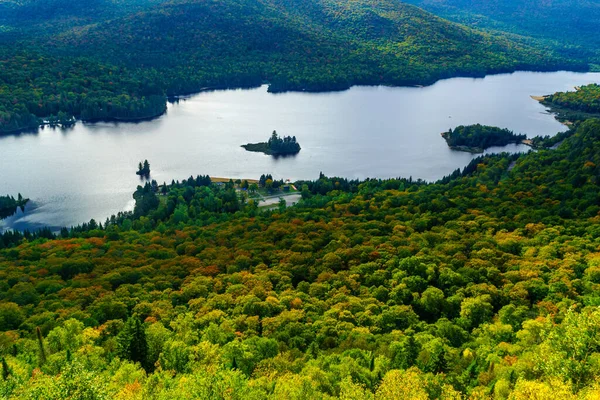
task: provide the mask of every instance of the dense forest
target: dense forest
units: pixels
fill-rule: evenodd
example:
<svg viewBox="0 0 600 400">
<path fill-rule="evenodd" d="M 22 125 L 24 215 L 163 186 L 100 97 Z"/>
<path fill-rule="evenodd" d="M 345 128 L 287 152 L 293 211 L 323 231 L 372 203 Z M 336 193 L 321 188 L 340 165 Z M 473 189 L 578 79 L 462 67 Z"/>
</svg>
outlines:
<svg viewBox="0 0 600 400">
<path fill-rule="evenodd" d="M 65 57 L 48 57 L 38 53 L 28 52 L 13 54 L 0 48 L 0 133 L 37 128 L 44 119 L 49 120 L 54 116 L 65 115 L 62 119 L 73 116 L 88 121 L 109 119 L 130 120 L 148 118 L 162 114 L 166 108 L 166 98 L 157 83 L 151 80 L 149 74 L 137 75 L 127 69 L 103 65 L 89 59 Z"/>
<path fill-rule="evenodd" d="M 513 38 L 528 43 L 535 43 L 552 48 L 565 56 L 570 57 L 587 59 L 600 67 L 600 38 L 594 33 L 600 18 L 600 8 L 597 2 L 588 0 L 539 1 L 535 0 L 505 0 L 501 1 L 489 0 L 406 0 L 407 3 L 414 4 L 444 18 L 475 28 L 515 33 L 523 36 Z"/>
<path fill-rule="evenodd" d="M 540 101 L 558 115 L 557 118 L 562 121 L 568 121 L 572 122 L 585 120 L 591 117 L 600 117 L 600 85 L 596 84 L 591 84 L 581 87 L 577 87 L 575 91 L 565 92 L 559 92 L 545 97 Z"/>
<path fill-rule="evenodd" d="M 190 93 L 208 88 L 251 87 L 267 82 L 271 92 L 291 90 L 312 91 L 341 90 L 357 84 L 418 85 L 454 76 L 477 76 L 520 69 L 545 70 L 567 69 L 582 70 L 589 68 L 587 60 L 558 54 L 551 48 L 529 44 L 500 33 L 483 33 L 443 20 L 416 7 L 396 1 L 278 0 L 175 1 L 145 0 L 122 2 L 95 0 L 86 6 L 65 0 L 46 2 L 29 0 L 0 3 L 0 133 L 34 128 L 41 122 L 61 113 L 68 119 L 74 117 L 86 120 L 129 120 L 155 117 L 165 111 L 166 96 Z"/>
<path fill-rule="evenodd" d="M 528 137 L 523 134 L 516 134 L 509 130 L 495 127 L 477 124 L 465 126 L 462 125 L 443 133 L 442 136 L 446 141 L 449 147 L 453 149 L 479 153 L 490 147 L 497 146 L 504 146 L 508 144 L 521 142 Z"/>
<path fill-rule="evenodd" d="M 584 121 L 556 150 L 542 150 L 524 155 L 496 155 L 477 158 L 465 168 L 433 184 L 407 179 L 353 181 L 321 175 L 317 181 L 297 182 L 304 198 L 296 207 L 262 210 L 228 183 L 216 185 L 206 175 L 167 184 L 148 183 L 136 191 L 136 209 L 98 224 L 94 222 L 47 240 L 42 233 L 0 251 L 0 350 L 2 373 L 0 392 L 6 398 L 65 399 L 236 399 L 240 398 L 341 399 L 593 399 L 599 397 L 600 351 L 598 292 L 600 260 L 600 119 Z"/>
</svg>

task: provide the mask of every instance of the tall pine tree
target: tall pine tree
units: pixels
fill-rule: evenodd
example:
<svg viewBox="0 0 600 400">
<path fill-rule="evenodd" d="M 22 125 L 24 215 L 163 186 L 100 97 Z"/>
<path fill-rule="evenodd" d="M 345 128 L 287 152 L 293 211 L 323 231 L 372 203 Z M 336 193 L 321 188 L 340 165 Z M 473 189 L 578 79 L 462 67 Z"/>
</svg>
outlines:
<svg viewBox="0 0 600 400">
<path fill-rule="evenodd" d="M 10 373 L 11 373 L 8 365 L 4 357 L 3 356 L 1 360 L 2 372 L 2 379 L 6 381 L 10 375 Z"/>
<path fill-rule="evenodd" d="M 46 353 L 42 335 L 41 331 L 39 327 L 37 327 L 36 330 L 38 345 L 39 350 L 39 354 L 38 363 L 40 367 L 46 363 Z"/>
<path fill-rule="evenodd" d="M 117 337 L 117 352 L 120 357 L 135 362 L 139 362 L 143 368 L 147 369 L 147 361 L 148 347 L 145 329 L 139 318 L 135 317 L 131 317 L 127 321 L 124 327 Z"/>
</svg>

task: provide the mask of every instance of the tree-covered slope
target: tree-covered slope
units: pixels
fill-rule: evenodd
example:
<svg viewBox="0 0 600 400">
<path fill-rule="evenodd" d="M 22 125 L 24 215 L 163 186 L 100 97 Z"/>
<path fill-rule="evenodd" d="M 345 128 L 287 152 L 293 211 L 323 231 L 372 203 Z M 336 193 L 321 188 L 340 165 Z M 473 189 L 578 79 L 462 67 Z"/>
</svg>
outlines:
<svg viewBox="0 0 600 400">
<path fill-rule="evenodd" d="M 115 18 L 144 10 L 150 7 L 155 6 L 167 0 L 94 0 L 78 1 L 56 0 L 3 0 L 0 4 L 0 26 L 9 31 L 22 30 L 29 31 L 33 30 L 37 33 L 48 33 L 57 32 L 79 26 Z"/>
<path fill-rule="evenodd" d="M 41 122 L 50 118 L 69 121 L 72 116 L 90 121 L 106 119 L 131 120 L 158 116 L 166 110 L 166 98 L 160 85 L 152 79 L 152 73 L 136 71 L 108 64 L 102 64 L 90 58 L 48 56 L 32 50 L 16 52 L 0 50 L 0 119 L 0 134 L 27 129 L 37 129 Z"/>
<path fill-rule="evenodd" d="M 439 78 L 461 74 L 474 75 L 520 68 L 553 68 L 557 62 L 552 55 L 530 47 L 520 46 L 503 37 L 491 37 L 440 19 L 415 7 L 391 0 L 342 2 L 334 0 L 288 1 L 229 0 L 224 2 L 198 1 L 175 1 L 164 4 L 151 10 L 65 34 L 53 40 L 52 45 L 91 55 L 99 49 L 112 62 L 123 62 L 128 65 L 177 68 L 182 66 L 213 75 L 250 75 L 255 78 L 273 82 L 278 89 L 302 89 L 317 90 L 347 87 L 352 84 L 363 83 L 411 84 L 432 82 Z"/>
<path fill-rule="evenodd" d="M 0 33 L 2 64 L 0 68 L 0 132 L 33 127 L 39 117 L 48 117 L 50 112 L 83 118 L 82 105 L 86 102 L 104 104 L 97 117 L 140 118 L 154 115 L 162 109 L 155 100 L 149 102 L 141 97 L 172 95 L 194 92 L 207 87 L 255 86 L 269 81 L 271 91 L 296 90 L 339 90 L 357 84 L 411 85 L 432 83 L 437 79 L 459 75 L 476 76 L 519 69 L 549 70 L 561 68 L 574 69 L 586 68 L 584 64 L 557 56 L 552 52 L 516 42 L 502 35 L 481 33 L 434 16 L 416 7 L 392 0 L 346 2 L 337 0 L 227 0 L 223 1 L 189 0 L 124 2 L 97 0 L 87 8 L 77 2 L 54 0 L 52 8 L 37 0 L 3 5 L 14 9 L 3 19 L 8 32 Z M 104 83 L 99 92 L 91 90 L 80 78 L 87 75 L 90 80 Z M 133 99 L 127 110 L 123 110 L 123 93 Z M 118 79 L 105 75 L 116 68 L 120 69 Z M 89 63 L 85 69 L 78 68 L 82 64 Z"/>
<path fill-rule="evenodd" d="M 148 206 L 130 217 L 51 240 L 39 239 L 0 251 L 0 353 L 3 358 L 0 391 L 6 398 L 104 398 L 165 399 L 182 398 L 439 399 L 593 399 L 599 396 L 600 350 L 598 299 L 599 244 L 600 120 L 585 121 L 558 149 L 513 156 L 489 156 L 475 160 L 464 171 L 433 185 L 403 180 L 353 182 L 325 176 L 314 182 L 301 182 L 304 201 L 297 206 L 266 213 L 238 202 L 228 186 L 211 186 L 201 177 L 172 185 L 163 201 L 145 201 L 152 193 L 140 187 L 135 198 Z"/>
<path fill-rule="evenodd" d="M 600 18 L 600 5 L 597 1 L 589 0 L 551 0 L 547 1 L 529 0 L 506 0 L 502 1 L 486 0 L 406 0 L 407 3 L 415 4 L 437 15 L 477 28 L 493 29 L 508 32 L 512 32 L 536 38 L 549 40 L 566 55 L 591 59 L 597 63 L 600 58 L 600 38 L 595 34 Z"/>
</svg>

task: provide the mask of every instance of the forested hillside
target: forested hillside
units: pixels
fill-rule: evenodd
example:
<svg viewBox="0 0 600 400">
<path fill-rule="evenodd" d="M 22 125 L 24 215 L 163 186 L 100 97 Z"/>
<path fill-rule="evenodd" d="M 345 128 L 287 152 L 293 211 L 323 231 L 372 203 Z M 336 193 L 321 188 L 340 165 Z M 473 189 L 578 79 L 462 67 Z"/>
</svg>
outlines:
<svg viewBox="0 0 600 400">
<path fill-rule="evenodd" d="M 405 179 L 360 182 L 322 176 L 315 182 L 298 182 L 304 199 L 298 206 L 263 212 L 247 201 L 240 201 L 231 187 L 212 185 L 206 176 L 167 185 L 139 187 L 135 213 L 111 219 L 101 228 L 93 222 L 83 230 L 62 233 L 62 239 L 28 241 L 0 251 L 0 352 L 2 356 L 1 394 L 8 398 L 63 399 L 133 399 L 240 398 L 449 399 L 593 399 L 599 397 L 600 351 L 598 292 L 600 260 L 600 120 L 588 120 L 556 150 L 543 150 L 525 155 L 482 157 L 434 185 Z"/>
<path fill-rule="evenodd" d="M 594 62 L 600 62 L 600 38 L 595 33 L 600 16 L 600 5 L 597 1 L 589 0 L 550 0 L 546 1 L 532 0 L 505 0 L 501 1 L 489 0 L 406 0 L 407 3 L 415 4 L 435 14 L 472 27 L 479 28 L 492 29 L 520 34 L 539 39 L 543 39 L 566 55 L 587 58 Z"/>
<path fill-rule="evenodd" d="M 316 91 L 345 89 L 356 84 L 414 85 L 431 83 L 439 79 L 454 76 L 481 76 L 488 73 L 521 70 L 587 69 L 587 62 L 556 55 L 553 51 L 517 42 L 503 35 L 482 33 L 442 19 L 411 5 L 391 0 L 345 2 L 337 0 L 228 0 L 215 2 L 206 0 L 146 1 L 127 2 L 96 0 L 90 4 L 61 0 L 50 2 L 32 1 L 2 3 L 7 11 L 0 19 L 0 133 L 35 127 L 43 119 L 62 112 L 67 118 L 98 119 L 133 119 L 150 117 L 163 113 L 166 95 L 184 94 L 211 87 L 247 87 L 269 82 L 271 91 L 300 90 Z M 99 114 L 83 113 L 89 104 L 98 104 Z"/>
<path fill-rule="evenodd" d="M 102 64 L 94 60 L 77 57 L 68 57 L 46 56 L 41 53 L 30 51 L 24 51 L 17 53 L 0 49 L 0 56 L 4 56 L 0 62 L 0 133 L 31 129 L 36 129 L 43 121 L 55 117 L 61 120 L 69 120 L 73 116 L 90 121 L 107 119 L 132 120 L 157 116 L 162 114 L 166 108 L 166 98 L 160 85 L 153 80 L 148 72 L 134 72 L 125 68 Z"/>
<path fill-rule="evenodd" d="M 37 34 L 44 33 L 49 34 L 80 26 L 116 18 L 133 13 L 142 11 L 156 5 L 166 2 L 166 0 L 95 0 L 77 1 L 55 0 L 3 0 L 0 4 L 0 26 L 5 32 L 23 30 L 27 31 L 34 30 Z"/>
<path fill-rule="evenodd" d="M 8 399 L 337 399 L 573 399 L 600 399 L 600 120 L 589 118 L 598 111 L 598 85 L 590 85 L 571 93 L 558 93 L 544 99 L 545 103 L 577 115 L 570 130 L 553 138 L 535 138 L 536 153 L 483 156 L 436 183 L 403 179 L 357 181 L 321 175 L 317 180 L 294 182 L 302 197 L 298 205 L 262 208 L 252 199 L 253 191 L 269 191 L 284 184 L 266 171 L 257 184 L 214 183 L 204 174 L 162 184 L 152 180 L 134 190 L 134 210 L 59 232 L 6 232 L 0 235 L 0 397 Z M 562 3 L 507 2 L 514 8 L 483 2 L 454 2 L 498 21 L 485 20 L 485 27 L 507 26 L 517 12 L 528 18 L 511 21 L 540 32 L 543 17 L 552 24 L 543 40 L 569 39 L 558 56 L 553 45 L 497 33 L 484 33 L 446 21 L 416 7 L 392 0 L 133 0 L 66 1 L 12 0 L 0 2 L 0 133 L 37 128 L 40 123 L 69 124 L 76 118 L 91 120 L 152 118 L 164 112 L 167 96 L 216 87 L 247 87 L 269 82 L 271 91 L 344 89 L 354 84 L 423 85 L 445 77 L 527 69 L 586 68 L 589 58 L 579 45 L 597 40 L 587 36 L 579 41 L 566 13 L 564 32 L 554 31 Z M 457 128 L 461 145 L 498 144 L 491 139 L 516 140 L 509 131 L 481 126 Z M 568 0 L 584 26 L 595 14 L 594 2 Z M 20 195 L 2 200 L 9 214 L 27 201 Z"/>
</svg>

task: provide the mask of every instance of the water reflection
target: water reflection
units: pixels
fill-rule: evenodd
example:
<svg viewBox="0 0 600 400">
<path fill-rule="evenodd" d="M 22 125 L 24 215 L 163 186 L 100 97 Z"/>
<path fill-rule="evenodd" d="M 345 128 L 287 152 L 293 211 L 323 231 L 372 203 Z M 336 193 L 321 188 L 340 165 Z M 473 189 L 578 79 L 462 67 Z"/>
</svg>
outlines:
<svg viewBox="0 0 600 400">
<path fill-rule="evenodd" d="M 575 86 L 600 81 L 600 74 L 521 72 L 478 79 L 466 78 L 449 79 L 424 88 L 356 87 L 344 92 L 268 94 L 265 86 L 253 89 L 204 92 L 168 103 L 168 113 L 152 121 L 80 123 L 64 131 L 47 128 L 36 133 L 23 133 L 0 137 L 0 193 L 21 193 L 32 200 L 26 209 L 0 222 L 0 229 L 45 226 L 58 227 L 76 225 L 94 218 L 99 221 L 132 205 L 132 194 L 141 182 L 135 173 L 139 161 L 147 158 L 152 167 L 151 178 L 160 184 L 203 174 L 232 178 L 256 178 L 269 172 L 277 179 L 317 179 L 321 170 L 324 174 L 354 178 L 411 176 L 415 179 L 435 180 L 467 165 L 474 155 L 449 150 L 439 133 L 462 124 L 479 123 L 504 127 L 529 136 L 554 134 L 565 129 L 531 95 L 541 95 L 571 89 Z M 292 157 L 273 157 L 245 151 L 240 144 L 262 142 L 274 130 L 296 137 L 303 147 L 300 153 Z M 529 151 L 527 146 L 516 145 L 502 150 Z"/>
</svg>

